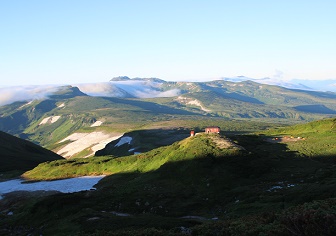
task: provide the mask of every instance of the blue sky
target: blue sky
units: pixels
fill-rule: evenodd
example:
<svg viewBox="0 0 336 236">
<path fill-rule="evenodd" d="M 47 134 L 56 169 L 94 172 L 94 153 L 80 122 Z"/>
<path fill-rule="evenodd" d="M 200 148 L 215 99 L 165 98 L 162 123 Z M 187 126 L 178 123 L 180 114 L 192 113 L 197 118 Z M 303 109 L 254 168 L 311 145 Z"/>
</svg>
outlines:
<svg viewBox="0 0 336 236">
<path fill-rule="evenodd" d="M 261 0 L 165 0 L 56 0 L 2 0 L 0 4 L 0 86 L 7 86 L 35 84 L 69 84 L 107 81 L 116 76 L 125 75 L 131 77 L 156 77 L 169 81 L 201 81 L 242 75 L 255 78 L 272 77 L 284 79 L 305 79 L 309 80 L 336 79 L 336 13 L 336 0 L 283 0 L 279 1 Z"/>
</svg>

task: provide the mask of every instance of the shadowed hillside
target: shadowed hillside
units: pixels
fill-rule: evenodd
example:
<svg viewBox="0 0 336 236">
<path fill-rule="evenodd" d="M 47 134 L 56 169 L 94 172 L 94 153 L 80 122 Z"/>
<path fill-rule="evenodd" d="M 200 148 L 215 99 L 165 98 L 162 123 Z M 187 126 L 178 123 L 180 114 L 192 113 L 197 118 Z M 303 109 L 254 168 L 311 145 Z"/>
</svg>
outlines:
<svg viewBox="0 0 336 236">
<path fill-rule="evenodd" d="M 28 141 L 21 139 L 0 131 L 0 172 L 13 171 L 26 171 L 35 167 L 42 162 L 51 161 L 64 158 L 50 151 Z"/>
</svg>

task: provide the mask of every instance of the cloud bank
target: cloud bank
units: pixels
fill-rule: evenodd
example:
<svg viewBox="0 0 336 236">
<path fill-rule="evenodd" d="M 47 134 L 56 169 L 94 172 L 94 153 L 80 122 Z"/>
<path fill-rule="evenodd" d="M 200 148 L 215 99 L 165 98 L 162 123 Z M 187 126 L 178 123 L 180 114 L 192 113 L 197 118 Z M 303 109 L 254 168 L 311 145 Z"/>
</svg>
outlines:
<svg viewBox="0 0 336 236">
<path fill-rule="evenodd" d="M 127 97 L 144 98 L 167 97 L 171 97 L 180 95 L 180 90 L 176 89 L 165 91 L 161 91 L 160 88 L 163 84 L 161 83 L 151 81 L 135 80 L 129 80 L 127 81 L 113 81 L 106 83 L 82 84 L 75 85 L 83 92 L 91 96 L 96 96 L 119 97 Z"/>
<path fill-rule="evenodd" d="M 95 96 L 99 96 L 118 97 L 125 97 L 126 95 L 125 93 L 119 90 L 119 89 L 107 82 L 102 82 L 104 83 L 89 83 L 72 85 L 78 87 L 82 92 L 88 94 L 86 95 Z"/>
<path fill-rule="evenodd" d="M 57 92 L 60 88 L 60 86 L 53 85 L 49 85 L 39 86 L 35 85 L 37 86 L 22 86 L 10 87 L 0 88 L 0 106 L 9 104 L 14 102 L 21 101 L 29 101 L 38 99 L 42 99 L 46 98 L 53 93 Z"/>
<path fill-rule="evenodd" d="M 161 97 L 171 97 L 180 95 L 180 90 L 176 89 L 165 91 L 160 90 L 162 83 L 155 82 L 151 81 L 133 80 L 131 81 L 119 81 L 96 83 L 92 83 L 80 84 L 72 85 L 79 88 L 82 92 L 92 96 L 119 97 L 150 98 Z M 24 86 L 10 87 L 0 88 L 0 106 L 10 104 L 14 102 L 21 101 L 30 101 L 38 99 L 44 99 L 56 92 L 63 87 L 59 85 L 49 85 L 39 86 L 35 86 Z"/>
</svg>

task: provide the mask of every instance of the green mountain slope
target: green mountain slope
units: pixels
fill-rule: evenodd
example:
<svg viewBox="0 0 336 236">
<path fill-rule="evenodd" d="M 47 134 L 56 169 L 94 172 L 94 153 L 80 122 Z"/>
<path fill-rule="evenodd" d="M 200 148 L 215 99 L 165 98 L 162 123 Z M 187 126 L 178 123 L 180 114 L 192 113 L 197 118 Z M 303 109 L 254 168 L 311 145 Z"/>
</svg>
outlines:
<svg viewBox="0 0 336 236">
<path fill-rule="evenodd" d="M 63 99 L 67 99 L 72 98 L 78 96 L 87 96 L 81 92 L 77 88 L 69 86 L 59 87 L 59 90 L 52 95 L 50 95 L 50 98 L 45 99 L 35 100 L 31 102 L 17 102 L 13 104 L 2 106 L 0 108 L 0 130 L 11 134 L 20 136 L 25 138 L 27 137 L 23 134 L 28 127 L 29 127 L 35 122 L 42 118 L 46 113 L 50 112 L 56 108 L 61 104 Z"/>
<path fill-rule="evenodd" d="M 57 179 L 72 176 L 76 176 L 98 174 L 108 174 L 120 172 L 131 172 L 133 171 L 146 172 L 158 169 L 162 165 L 168 162 L 173 162 L 205 157 L 218 158 L 226 156 L 235 156 L 241 154 L 242 149 L 223 138 L 223 142 L 227 143 L 227 147 L 224 149 L 219 146 L 215 141 L 221 138 L 214 139 L 205 134 L 191 137 L 175 143 L 171 145 L 155 149 L 146 153 L 119 158 L 108 157 L 98 158 L 96 157 L 83 160 L 82 159 L 76 160 L 56 162 L 52 162 L 39 165 L 39 167 L 25 173 L 24 177 L 28 179 Z M 218 135 L 210 135 L 216 137 Z"/>
<path fill-rule="evenodd" d="M 308 120 L 317 119 L 334 115 L 336 111 L 335 93 L 329 93 L 308 91 L 288 89 L 277 86 L 266 85 L 248 81 L 237 83 L 219 80 L 199 83 L 189 83 L 185 82 L 173 83 L 167 83 L 165 89 L 179 88 L 183 91 L 180 99 L 174 100 L 177 104 L 191 108 L 197 108 L 205 113 L 232 118 L 258 118 L 300 120 Z"/>
<path fill-rule="evenodd" d="M 113 233 L 141 235 L 151 232 L 156 235 L 180 235 L 182 226 L 197 235 L 217 235 L 219 231 L 232 235 L 248 232 L 253 235 L 291 235 L 292 230 L 299 233 L 306 232 L 313 221 L 316 227 L 310 230 L 316 234 L 323 234 L 324 230 L 334 233 L 333 223 L 321 224 L 329 217 L 333 217 L 336 193 L 334 188 L 336 177 L 334 118 L 290 127 L 269 130 L 259 134 L 247 135 L 227 134 L 232 141 L 221 138 L 217 135 L 199 135 L 187 138 L 179 142 L 141 154 L 117 158 L 109 157 L 96 157 L 85 159 L 64 160 L 40 164 L 37 168 L 25 173 L 25 177 L 33 179 L 53 179 L 79 175 L 102 174 L 110 175 L 99 182 L 97 191 L 72 194 L 61 194 L 38 200 L 35 204 L 24 206 L 16 211 L 25 213 L 18 214 L 15 219 L 22 224 L 27 224 L 36 229 L 42 226 L 45 233 L 54 232 L 62 224 L 63 233 L 98 234 L 114 235 Z M 284 141 L 279 142 L 274 139 L 287 134 L 302 135 L 306 138 L 292 142 Z M 315 151 L 313 133 L 317 139 L 323 140 L 325 153 L 322 149 L 308 157 L 305 153 Z M 308 223 L 296 229 L 293 221 L 300 222 L 300 218 Z M 58 220 L 52 221 L 56 215 Z"/>
<path fill-rule="evenodd" d="M 336 157 L 336 141 L 335 137 L 336 133 L 336 118 L 330 119 L 320 120 L 304 124 L 300 124 L 293 126 L 278 129 L 265 132 L 265 134 L 270 135 L 274 137 L 288 137 L 285 141 L 288 149 L 296 152 L 296 155 L 303 157 L 307 157 L 311 158 L 318 157 L 329 157 L 333 158 Z"/>
<path fill-rule="evenodd" d="M 42 162 L 51 161 L 64 158 L 52 152 L 30 142 L 21 139 L 0 131 L 0 172 L 15 171 L 20 171 L 18 172 L 26 171 L 35 167 Z"/>
</svg>

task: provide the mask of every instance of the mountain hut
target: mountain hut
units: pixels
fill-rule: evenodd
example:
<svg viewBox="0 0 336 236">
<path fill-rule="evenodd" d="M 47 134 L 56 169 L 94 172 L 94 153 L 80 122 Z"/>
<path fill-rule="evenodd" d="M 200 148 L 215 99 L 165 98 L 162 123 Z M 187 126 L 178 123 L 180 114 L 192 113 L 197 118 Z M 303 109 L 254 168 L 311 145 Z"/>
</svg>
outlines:
<svg viewBox="0 0 336 236">
<path fill-rule="evenodd" d="M 220 133 L 220 127 L 216 126 L 212 126 L 210 127 L 206 127 L 205 129 L 205 133 Z"/>
</svg>

